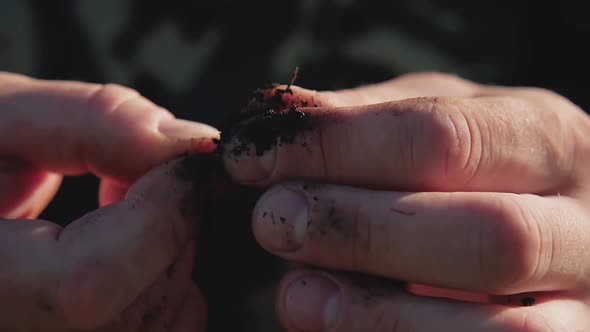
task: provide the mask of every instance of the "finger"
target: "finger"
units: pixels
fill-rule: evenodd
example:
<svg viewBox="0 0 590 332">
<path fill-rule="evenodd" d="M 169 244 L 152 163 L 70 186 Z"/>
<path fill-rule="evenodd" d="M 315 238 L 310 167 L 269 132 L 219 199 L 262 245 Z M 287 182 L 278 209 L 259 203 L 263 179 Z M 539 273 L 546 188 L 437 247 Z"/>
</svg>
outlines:
<svg viewBox="0 0 590 332">
<path fill-rule="evenodd" d="M 547 306 L 513 307 L 468 303 L 414 296 L 394 288 L 389 285 L 367 279 L 343 277 L 315 271 L 298 271 L 290 274 L 282 281 L 278 291 L 277 310 L 281 320 L 288 331 L 332 331 L 336 332 L 359 331 L 410 331 L 423 332 L 471 331 L 492 332 L 553 331 L 586 330 L 590 324 L 585 307 L 579 303 L 564 301 Z M 553 315 L 559 306 L 563 307 L 560 311 L 570 310 L 565 316 Z"/>
<path fill-rule="evenodd" d="M 0 75 L 0 154 L 28 162 L 38 167 L 65 174 L 76 174 L 90 171 L 101 177 L 108 177 L 118 182 L 128 184 L 159 163 L 185 153 L 204 152 L 215 149 L 211 138 L 217 137 L 217 131 L 209 126 L 174 118 L 171 113 L 157 106 L 130 89 L 114 85 L 100 85 L 72 82 L 40 81 L 12 75 Z"/>
<path fill-rule="evenodd" d="M 206 318 L 207 310 L 203 295 L 199 289 L 194 285 L 188 292 L 184 305 L 179 312 L 173 325 L 172 326 L 171 332 L 202 332 L 206 331 Z"/>
<path fill-rule="evenodd" d="M 0 161 L 0 216 L 9 219 L 16 219 L 33 218 L 37 217 L 53 197 L 61 182 L 61 176 L 18 163 Z"/>
<path fill-rule="evenodd" d="M 125 200 L 105 207 L 88 214 L 66 227 L 59 235 L 58 244 L 63 256 L 64 263 L 61 283 L 57 292 L 57 305 L 71 324 L 79 328 L 98 326 L 107 321 L 131 305 L 133 301 L 157 280 L 185 249 L 188 242 L 195 237 L 194 232 L 196 224 L 198 194 L 199 172 L 191 161 L 195 156 L 172 162 L 157 168 L 144 177 L 131 188 Z"/>
<path fill-rule="evenodd" d="M 168 331 L 177 313 L 181 308 L 188 292 L 194 287 L 191 279 L 192 265 L 194 254 L 194 243 L 190 243 L 186 247 L 182 255 L 173 263 L 172 263 L 153 285 L 146 290 L 127 308 L 121 316 L 119 326 L 124 326 L 127 331 Z"/>
<path fill-rule="evenodd" d="M 582 273 L 588 269 L 589 253 L 569 244 L 590 242 L 586 211 L 572 199 L 562 197 L 544 198 L 539 196 L 492 193 L 406 193 L 375 191 L 328 185 L 305 185 L 292 183 L 278 186 L 265 193 L 256 205 L 253 215 L 253 228 L 256 239 L 264 248 L 284 258 L 323 267 L 361 272 L 441 287 L 484 292 L 490 294 L 507 294 L 531 291 L 568 289 L 578 285 Z"/>
<path fill-rule="evenodd" d="M 415 73 L 401 76 L 385 82 L 356 88 L 337 91 L 317 91 L 305 89 L 297 86 L 274 85 L 269 88 L 256 90 L 252 99 L 247 106 L 244 112 L 235 116 L 223 129 L 222 143 L 221 150 L 226 152 L 225 157 L 236 161 L 244 158 L 244 150 L 246 156 L 250 156 L 251 147 L 247 147 L 247 142 L 238 142 L 237 148 L 234 141 L 240 130 L 239 121 L 247 118 L 254 114 L 263 114 L 269 110 L 277 111 L 289 109 L 294 106 L 299 107 L 340 107 L 365 105 L 424 96 L 439 96 L 468 97 L 478 93 L 480 86 L 474 83 L 455 76 L 436 73 Z M 252 134 L 257 135 L 257 132 L 262 132 L 262 137 L 258 137 L 258 142 L 253 142 L 256 155 L 261 156 L 274 143 L 275 135 L 280 133 L 264 133 L 270 128 L 274 128 L 282 123 L 284 127 L 286 121 L 280 119 L 270 120 L 275 123 L 261 124 L 261 128 L 252 128 Z M 257 161 L 245 161 L 245 168 L 230 164 L 228 168 L 234 177 L 244 182 L 257 182 L 266 175 L 264 171 L 257 169 Z M 264 164 L 272 163 L 273 153 L 266 153 L 260 162 Z M 287 128 L 278 128 L 287 130 L 286 138 L 295 134 L 292 129 Z M 307 148 L 307 142 L 303 142 L 302 146 Z"/>
<path fill-rule="evenodd" d="M 101 179 L 99 186 L 99 206 L 102 207 L 119 201 L 123 199 L 128 191 L 129 187 L 128 185 L 124 185 L 109 179 Z"/>
<path fill-rule="evenodd" d="M 223 152 L 226 168 L 238 181 L 249 184 L 266 185 L 287 179 L 300 178 L 335 183 L 410 191 L 480 191 L 527 192 L 549 192 L 570 182 L 576 153 L 574 133 L 580 133 L 588 124 L 580 120 L 580 113 L 564 105 L 540 105 L 527 99 L 487 96 L 475 98 L 443 98 L 437 97 L 410 99 L 363 106 L 302 108 L 279 112 L 270 112 L 254 115 L 223 133 Z"/>
</svg>

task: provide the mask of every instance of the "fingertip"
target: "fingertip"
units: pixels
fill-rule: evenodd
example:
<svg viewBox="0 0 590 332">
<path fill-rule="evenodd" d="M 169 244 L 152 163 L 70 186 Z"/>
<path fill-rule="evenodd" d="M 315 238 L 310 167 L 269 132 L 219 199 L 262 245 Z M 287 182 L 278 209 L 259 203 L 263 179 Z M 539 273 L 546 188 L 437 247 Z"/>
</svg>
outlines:
<svg viewBox="0 0 590 332">
<path fill-rule="evenodd" d="M 272 188 L 268 191 L 259 199 L 253 212 L 252 221 L 253 232 L 258 243 L 265 249 L 278 254 L 291 254 L 296 252 L 304 246 L 304 241 L 308 230 L 310 217 L 309 204 L 306 196 L 298 191 L 281 185 Z"/>
<path fill-rule="evenodd" d="M 224 145 L 223 149 L 222 158 L 224 166 L 229 175 L 237 182 L 247 185 L 256 185 L 261 186 L 267 184 L 273 172 L 275 166 L 277 153 L 276 148 L 272 147 L 268 150 L 263 152 L 259 155 L 256 151 L 257 147 L 253 144 L 248 144 L 244 146 L 234 140 Z"/>
<path fill-rule="evenodd" d="M 290 330 L 299 331 L 326 331 L 338 325 L 339 323 L 345 297 L 343 285 L 329 274 L 321 271 L 317 271 L 301 269 L 291 272 L 285 276 L 280 283 L 277 295 L 276 307 L 277 313 L 284 326 Z"/>
</svg>

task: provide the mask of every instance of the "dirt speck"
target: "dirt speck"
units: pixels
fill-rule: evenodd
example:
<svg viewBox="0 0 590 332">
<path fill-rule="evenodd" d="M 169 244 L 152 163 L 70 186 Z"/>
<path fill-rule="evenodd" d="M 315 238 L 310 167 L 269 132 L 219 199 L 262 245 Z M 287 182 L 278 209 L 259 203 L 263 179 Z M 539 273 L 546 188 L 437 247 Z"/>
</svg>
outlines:
<svg viewBox="0 0 590 332">
<path fill-rule="evenodd" d="M 534 305 L 536 301 L 534 297 L 525 297 L 521 299 L 521 302 L 522 306 L 530 306 Z"/>
</svg>

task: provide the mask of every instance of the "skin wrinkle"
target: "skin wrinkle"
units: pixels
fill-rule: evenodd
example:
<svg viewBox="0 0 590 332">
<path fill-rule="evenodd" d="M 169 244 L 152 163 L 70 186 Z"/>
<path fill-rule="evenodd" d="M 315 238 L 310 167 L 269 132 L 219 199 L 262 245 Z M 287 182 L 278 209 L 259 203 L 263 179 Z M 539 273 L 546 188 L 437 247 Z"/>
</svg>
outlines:
<svg viewBox="0 0 590 332">
<path fill-rule="evenodd" d="M 548 245 L 545 243 L 542 244 L 550 248 L 546 258 L 547 262 L 547 268 L 544 272 L 544 274 L 549 273 L 551 266 L 562 266 L 564 262 L 556 262 L 556 257 L 568 255 L 572 253 L 564 253 L 560 250 L 561 246 L 560 242 L 561 242 L 564 237 L 561 227 L 553 222 L 552 216 L 547 216 L 543 216 L 547 218 L 551 221 L 549 228 L 555 232 L 549 232 L 549 236 L 547 237 L 550 243 Z M 561 273 L 565 272 L 563 268 L 559 268 L 559 272 Z"/>
<path fill-rule="evenodd" d="M 532 220 L 527 225 L 530 233 L 536 233 L 536 237 L 539 242 L 539 250 L 534 252 L 538 252 L 536 261 L 535 266 L 531 274 L 530 280 L 539 280 L 545 278 L 552 262 L 546 259 L 544 253 L 546 253 L 547 249 L 543 250 L 546 244 L 545 241 L 550 242 L 550 247 L 548 255 L 553 257 L 552 248 L 552 242 L 553 244 L 552 236 L 546 237 L 544 235 L 545 232 L 542 231 L 540 223 L 538 222 L 539 218 L 536 218 L 530 209 L 526 211 L 520 206 L 521 215 L 528 215 L 528 220 Z"/>
<path fill-rule="evenodd" d="M 445 155 L 445 167 L 444 174 L 445 178 L 449 179 L 449 165 L 450 161 L 452 158 L 452 152 L 453 146 L 449 146 L 446 150 Z M 453 120 L 450 114 L 447 115 L 447 120 L 450 125 L 450 127 L 452 130 L 453 136 L 455 137 L 457 144 L 460 144 L 460 138 L 459 133 L 457 129 L 457 126 Z"/>
<path fill-rule="evenodd" d="M 93 91 L 87 100 L 88 105 L 90 110 L 94 109 L 98 111 L 99 120 L 102 117 L 107 118 L 122 108 L 127 102 L 135 100 L 141 96 L 137 91 L 114 84 L 98 85 L 95 91 Z M 82 153 L 80 161 L 81 160 L 85 169 L 96 174 L 96 169 L 93 169 L 90 156 L 96 152 L 89 148 L 92 147 L 91 136 L 82 135 L 83 140 L 81 142 L 82 147 L 80 147 Z M 80 112 L 86 115 L 86 119 L 83 121 L 96 121 L 94 112 Z M 117 93 L 125 93 L 124 97 L 117 97 Z"/>
<path fill-rule="evenodd" d="M 433 132 L 437 135 L 435 144 L 444 144 L 442 152 L 439 148 L 435 148 L 434 151 L 441 152 L 444 156 L 447 151 L 451 150 L 454 143 L 453 134 L 449 129 L 449 126 L 445 124 L 444 118 L 448 116 L 451 112 L 445 112 L 444 110 L 456 100 L 454 98 L 440 97 L 419 97 L 418 99 L 422 101 L 422 106 L 416 114 L 426 114 L 428 121 L 422 121 L 418 119 L 415 119 L 418 128 L 416 132 L 423 133 Z M 415 144 L 415 147 L 411 153 L 411 158 L 416 159 L 415 155 L 421 155 L 415 151 L 419 148 L 430 148 L 428 143 L 432 143 L 434 142 L 421 140 L 420 144 Z M 427 169 L 428 172 L 437 173 L 432 170 L 438 170 L 436 163 Z M 436 183 L 433 189 L 437 190 L 440 185 Z M 419 135 L 421 138 L 430 137 L 430 136 Z M 431 164 L 431 159 L 427 161 Z M 438 180 L 434 180 L 435 184 Z"/>
<path fill-rule="evenodd" d="M 491 216 L 492 223 L 481 223 L 477 224 L 483 229 L 483 236 L 479 244 L 482 260 L 480 264 L 482 266 L 480 279 L 487 287 L 484 291 L 493 294 L 505 294 L 508 288 L 513 285 L 519 274 L 515 272 L 513 277 L 507 279 L 506 272 L 507 268 L 503 264 L 503 258 L 508 256 L 506 250 L 505 245 L 506 239 L 503 238 L 506 232 L 498 227 L 506 228 L 506 215 L 511 216 L 505 207 L 506 203 L 506 199 L 502 198 L 498 198 L 495 205 L 487 207 L 483 205 L 483 212 Z M 515 253 L 511 252 L 508 254 L 512 255 Z"/>
<path fill-rule="evenodd" d="M 462 108 L 459 108 L 459 113 L 464 121 L 467 134 L 465 137 L 469 139 L 467 145 L 467 155 L 465 159 L 465 162 L 461 169 L 467 177 L 463 184 L 465 186 L 469 186 L 472 182 L 481 167 L 481 162 L 484 154 L 482 150 L 483 147 L 482 142 L 483 138 L 481 135 L 481 127 L 476 119 L 470 120 L 463 112 Z"/>
<path fill-rule="evenodd" d="M 122 105 L 129 101 L 140 97 L 140 94 L 135 90 L 114 84 L 104 84 L 106 85 L 101 85 L 89 96 L 88 101 L 89 108 L 97 110 L 99 114 L 102 114 L 106 117 L 120 109 Z M 92 112 L 88 112 L 89 116 L 94 115 Z"/>
<path fill-rule="evenodd" d="M 476 125 L 476 129 L 473 130 L 477 138 L 474 140 L 478 142 L 478 144 L 475 148 L 475 153 L 477 156 L 477 161 L 473 168 L 472 174 L 468 180 L 467 184 L 471 184 L 475 178 L 478 178 L 484 165 L 489 166 L 487 171 L 491 173 L 491 169 L 493 168 L 493 159 L 497 155 L 492 148 L 492 142 L 496 140 L 490 129 L 491 127 L 490 122 L 484 117 L 474 117 L 473 121 Z M 480 105 L 482 108 L 482 112 L 488 110 L 485 105 Z"/>
<path fill-rule="evenodd" d="M 520 229 L 510 232 L 518 235 L 515 242 L 524 245 L 525 248 L 517 247 L 518 251 L 514 253 L 517 258 L 514 262 L 516 262 L 515 267 L 519 267 L 515 271 L 513 281 L 505 286 L 511 285 L 514 287 L 518 287 L 529 281 L 534 281 L 539 268 L 539 257 L 542 249 L 540 224 L 525 210 L 520 202 L 516 201 L 511 197 L 505 200 L 512 208 L 508 210 L 510 215 L 516 214 L 516 218 L 511 218 L 510 222 L 517 226 L 517 224 L 523 224 L 517 227 Z M 531 253 L 539 253 L 532 261 L 527 255 Z M 535 237 L 530 238 L 534 233 Z M 521 229 L 523 225 L 524 229 Z M 524 236 L 520 234 L 526 234 Z"/>
</svg>

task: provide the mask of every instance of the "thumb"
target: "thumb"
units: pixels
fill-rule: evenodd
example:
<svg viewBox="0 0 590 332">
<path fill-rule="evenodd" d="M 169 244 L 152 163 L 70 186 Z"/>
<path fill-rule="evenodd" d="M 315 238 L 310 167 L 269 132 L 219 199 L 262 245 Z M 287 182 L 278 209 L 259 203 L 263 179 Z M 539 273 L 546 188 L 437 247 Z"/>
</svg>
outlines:
<svg viewBox="0 0 590 332">
<path fill-rule="evenodd" d="M 163 165 L 151 171 L 133 186 L 124 200 L 102 208 L 84 216 L 64 229 L 57 241 L 64 255 L 63 279 L 57 293 L 57 306 L 71 324 L 79 328 L 95 327 L 107 322 L 115 317 L 131 304 L 136 298 L 158 279 L 177 258 L 192 238 L 196 227 L 198 207 L 196 203 L 199 195 L 199 170 L 193 168 L 199 164 L 194 162 L 197 155 Z"/>
</svg>

